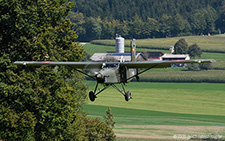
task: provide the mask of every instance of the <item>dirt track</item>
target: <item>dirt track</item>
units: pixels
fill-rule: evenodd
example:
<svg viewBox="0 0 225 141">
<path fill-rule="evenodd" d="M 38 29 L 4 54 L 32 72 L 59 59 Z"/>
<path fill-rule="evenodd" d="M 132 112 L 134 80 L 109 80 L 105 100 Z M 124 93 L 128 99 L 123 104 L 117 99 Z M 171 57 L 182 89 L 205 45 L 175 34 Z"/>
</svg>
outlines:
<svg viewBox="0 0 225 141">
<path fill-rule="evenodd" d="M 218 138 L 225 137 L 225 127 L 215 126 L 176 126 L 158 125 L 117 125 L 114 131 L 116 132 L 116 136 L 119 137 L 133 138 L 137 138 L 158 139 L 177 139 L 182 140 L 180 139 L 187 140 L 192 137 L 197 137 L 201 138 L 208 137 Z"/>
</svg>

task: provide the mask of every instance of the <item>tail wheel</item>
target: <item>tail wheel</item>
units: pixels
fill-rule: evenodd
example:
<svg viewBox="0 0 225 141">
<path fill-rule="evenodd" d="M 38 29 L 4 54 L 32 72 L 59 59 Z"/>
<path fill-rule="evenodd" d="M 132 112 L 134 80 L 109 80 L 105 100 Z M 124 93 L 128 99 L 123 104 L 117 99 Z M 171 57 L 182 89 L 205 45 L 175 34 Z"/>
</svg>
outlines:
<svg viewBox="0 0 225 141">
<path fill-rule="evenodd" d="M 132 92 L 128 91 L 127 92 L 125 95 L 125 100 L 128 101 L 133 97 L 131 97 L 131 93 Z"/>
<path fill-rule="evenodd" d="M 90 91 L 89 94 L 89 98 L 92 102 L 95 101 L 96 96 L 95 95 L 93 91 Z"/>
</svg>

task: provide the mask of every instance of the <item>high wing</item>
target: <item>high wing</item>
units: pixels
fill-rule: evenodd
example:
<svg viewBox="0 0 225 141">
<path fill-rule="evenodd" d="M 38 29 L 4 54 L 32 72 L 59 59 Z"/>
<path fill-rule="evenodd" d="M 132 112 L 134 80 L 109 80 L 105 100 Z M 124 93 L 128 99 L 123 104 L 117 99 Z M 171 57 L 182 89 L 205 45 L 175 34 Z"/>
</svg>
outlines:
<svg viewBox="0 0 225 141">
<path fill-rule="evenodd" d="M 74 68 L 87 69 L 99 69 L 101 68 L 103 63 L 101 62 L 60 62 L 44 61 L 17 61 L 15 62 L 14 63 L 14 64 L 19 65 L 24 65 L 35 66 L 44 65 L 55 66 L 59 65 L 64 66 L 69 66 Z"/>
<path fill-rule="evenodd" d="M 171 67 L 172 64 L 185 64 L 202 63 L 210 63 L 217 62 L 213 59 L 198 59 L 194 60 L 181 60 L 165 61 L 158 60 L 156 61 L 148 61 L 132 62 L 126 62 L 120 63 L 120 66 L 124 66 L 130 68 L 160 68 Z"/>
<path fill-rule="evenodd" d="M 216 61 L 213 59 L 197 59 L 195 60 L 182 60 L 164 61 L 147 61 L 129 62 L 124 62 L 120 63 L 120 67 L 121 66 L 129 68 L 160 68 L 171 67 L 172 64 L 183 64 L 202 63 L 211 63 Z M 103 64 L 107 62 L 62 62 L 43 61 L 17 61 L 13 63 L 17 65 L 26 65 L 33 66 L 44 65 L 55 66 L 60 65 L 65 66 L 69 66 L 73 68 L 88 69 L 101 69 Z"/>
</svg>

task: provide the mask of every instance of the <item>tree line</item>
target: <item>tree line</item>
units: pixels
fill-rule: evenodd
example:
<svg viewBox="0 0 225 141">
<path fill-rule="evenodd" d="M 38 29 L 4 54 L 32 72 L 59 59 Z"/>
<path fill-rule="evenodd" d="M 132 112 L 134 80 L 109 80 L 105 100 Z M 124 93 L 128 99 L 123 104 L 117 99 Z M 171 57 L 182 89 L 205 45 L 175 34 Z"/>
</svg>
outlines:
<svg viewBox="0 0 225 141">
<path fill-rule="evenodd" d="M 116 33 L 121 35 L 126 38 L 134 38 L 138 39 L 149 38 L 159 38 L 180 36 L 189 35 L 199 35 L 203 34 L 205 35 L 225 32 L 225 28 L 224 24 L 225 20 L 225 0 L 213 0 L 209 1 L 197 0 L 184 1 L 180 0 L 168 0 L 164 1 L 144 0 L 136 0 L 131 2 L 127 0 L 115 0 L 111 1 L 103 0 L 98 0 L 94 3 L 89 0 L 74 0 L 76 4 L 72 11 L 74 11 L 69 14 L 68 18 L 75 24 L 73 28 L 79 36 L 78 39 L 80 41 L 88 41 L 98 39 L 110 39 L 114 38 Z"/>
</svg>

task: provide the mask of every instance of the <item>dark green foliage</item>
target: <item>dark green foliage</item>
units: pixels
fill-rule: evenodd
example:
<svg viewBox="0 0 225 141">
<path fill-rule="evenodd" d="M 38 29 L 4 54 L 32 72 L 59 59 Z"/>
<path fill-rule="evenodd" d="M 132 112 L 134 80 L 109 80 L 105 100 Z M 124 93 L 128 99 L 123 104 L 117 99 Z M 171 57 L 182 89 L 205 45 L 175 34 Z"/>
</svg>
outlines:
<svg viewBox="0 0 225 141">
<path fill-rule="evenodd" d="M 199 64 L 199 68 L 202 70 L 211 70 L 212 68 L 212 64 L 208 63 L 204 63 L 206 64 Z"/>
<path fill-rule="evenodd" d="M 199 65 L 197 64 L 187 64 L 186 68 L 190 71 L 194 71 L 199 70 Z"/>
<path fill-rule="evenodd" d="M 88 138 L 88 140 L 104 140 L 111 141 L 116 140 L 116 135 L 115 137 L 113 130 L 112 132 L 112 128 L 110 128 L 107 124 L 103 122 L 98 118 L 88 118 L 88 117 L 84 119 L 84 120 L 86 124 L 86 128 L 90 130 L 86 130 L 86 135 Z"/>
<path fill-rule="evenodd" d="M 180 39 L 179 42 L 178 40 L 174 46 L 174 53 L 177 54 L 187 54 L 188 46 L 187 41 L 186 43 L 185 39 Z"/>
<path fill-rule="evenodd" d="M 108 109 L 105 114 L 104 118 L 104 122 L 111 128 L 113 129 L 115 127 L 115 123 L 114 118 L 111 112 L 111 108 L 109 106 Z"/>
<path fill-rule="evenodd" d="M 190 21 L 192 32 L 193 33 L 198 35 L 203 34 L 208 35 L 208 33 L 214 33 L 215 31 L 215 23 L 218 18 L 218 16 L 216 10 L 212 7 L 209 6 L 204 9 L 195 10 L 191 13 L 190 20 Z"/>
<path fill-rule="evenodd" d="M 211 70 L 212 68 L 212 64 L 210 63 L 203 63 L 201 64 L 189 64 L 186 66 L 189 71 L 202 70 Z"/>
<path fill-rule="evenodd" d="M 115 19 L 126 20 L 130 20 L 136 13 L 141 19 L 146 20 L 148 16 L 149 17 L 155 18 L 155 19 L 162 16 L 162 15 L 166 13 L 173 16 L 179 13 L 183 16 L 188 16 L 189 12 L 193 11 L 194 10 L 204 8 L 208 6 L 209 5 L 216 8 L 220 10 L 222 5 L 220 4 L 224 1 L 222 0 L 212 0 L 208 1 L 196 0 L 182 1 L 184 0 L 166 0 L 162 1 L 148 0 L 135 0 L 131 1 L 127 0 L 115 0 L 111 1 L 105 0 L 95 0 L 97 1 L 93 2 L 90 0 L 71 0 L 76 3 L 75 7 L 72 10 L 76 12 L 80 12 L 85 14 L 85 16 L 90 17 L 95 17 L 97 18 L 99 16 L 103 18 Z"/>
<path fill-rule="evenodd" d="M 65 131 L 65 136 L 68 136 L 69 139 L 76 140 L 96 140 L 104 140 L 111 141 L 116 140 L 116 137 L 113 131 L 112 132 L 112 128 L 108 127 L 108 125 L 104 122 L 103 122 L 98 118 L 91 118 L 86 116 L 82 114 L 79 114 L 76 118 L 76 120 L 72 123 L 70 125 Z M 77 130 L 74 130 L 75 129 Z"/>
<path fill-rule="evenodd" d="M 24 1 L 14 0 L 10 1 L 4 0 L 0 3 L 1 8 L 0 27 L 0 78 L 0 140 L 78 140 L 84 140 L 92 137 L 86 132 L 90 132 L 92 125 L 97 124 L 102 126 L 96 126 L 96 129 L 99 133 L 91 139 L 98 140 L 101 134 L 105 138 L 112 135 L 105 132 L 110 130 L 104 122 L 96 119 L 96 123 L 86 123 L 90 121 L 95 122 L 95 119 L 90 119 L 82 115 L 80 111 L 81 105 L 86 101 L 86 86 L 83 81 L 83 76 L 77 73 L 72 69 L 64 67 L 51 67 L 43 66 L 39 67 L 17 66 L 13 65 L 14 61 L 24 60 L 37 61 L 43 60 L 48 61 L 78 61 L 82 59 L 84 55 L 84 49 L 78 44 L 74 42 L 77 37 L 74 31 L 71 30 L 72 24 L 69 20 L 64 18 L 68 13 L 73 4 L 64 0 L 60 0 L 34 1 L 30 0 Z"/>
<path fill-rule="evenodd" d="M 225 0 L 223 3 L 222 12 L 219 16 L 219 18 L 216 22 L 217 28 L 218 29 L 220 30 L 220 33 L 224 33 L 225 31 L 225 25 L 224 27 L 225 23 Z"/>
<path fill-rule="evenodd" d="M 225 33 L 224 22 L 224 7 L 225 3 L 224 0 L 209 0 L 211 1 L 193 0 L 186 1 L 180 0 L 166 0 L 162 1 L 148 0 L 136 0 L 132 1 L 124 0 L 115 0 L 111 1 L 105 0 L 98 0 L 94 2 L 90 0 L 71 0 L 76 3 L 75 8 L 74 6 L 73 11 L 68 18 L 75 24 L 74 30 L 76 31 L 79 36 L 78 40 L 83 41 L 87 41 L 95 39 L 114 39 L 116 32 L 126 38 L 153 38 L 170 37 L 188 35 L 199 35 L 203 34 L 205 35 L 218 33 L 218 29 L 221 33 Z M 92 33 L 97 30 L 102 32 L 98 32 L 95 36 Z"/>
<path fill-rule="evenodd" d="M 197 57 L 201 57 L 202 52 L 200 48 L 197 44 L 192 44 L 194 45 L 189 46 L 188 50 L 188 54 L 191 55 L 189 56 L 194 58 Z"/>
<path fill-rule="evenodd" d="M 87 21 L 85 26 L 86 28 L 87 37 L 85 38 L 89 38 L 86 40 L 100 39 L 101 34 L 102 30 L 102 28 L 98 20 L 93 18 L 89 18 L 88 21 Z"/>
</svg>

